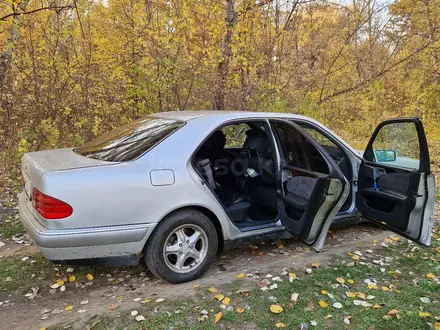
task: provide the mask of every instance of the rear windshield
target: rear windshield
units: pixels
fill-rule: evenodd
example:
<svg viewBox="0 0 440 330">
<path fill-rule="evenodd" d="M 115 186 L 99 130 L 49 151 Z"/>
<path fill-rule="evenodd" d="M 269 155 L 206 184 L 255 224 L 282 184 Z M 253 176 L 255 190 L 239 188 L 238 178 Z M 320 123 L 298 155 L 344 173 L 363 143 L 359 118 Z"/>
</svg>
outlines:
<svg viewBox="0 0 440 330">
<path fill-rule="evenodd" d="M 146 117 L 141 119 L 137 120 L 104 134 L 80 147 L 75 149 L 75 152 L 89 158 L 107 161 L 118 162 L 122 162 L 134 160 L 156 145 L 179 128 L 184 125 L 184 122 L 166 119 L 151 117 Z"/>
</svg>

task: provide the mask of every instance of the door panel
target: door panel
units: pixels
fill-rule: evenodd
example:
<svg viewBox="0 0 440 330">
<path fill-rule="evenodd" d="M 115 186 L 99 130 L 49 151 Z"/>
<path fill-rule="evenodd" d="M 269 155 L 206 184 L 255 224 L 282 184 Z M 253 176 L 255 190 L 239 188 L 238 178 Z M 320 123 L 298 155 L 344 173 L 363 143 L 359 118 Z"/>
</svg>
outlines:
<svg viewBox="0 0 440 330">
<path fill-rule="evenodd" d="M 344 202 L 348 194 L 348 184 L 340 170 L 331 158 L 325 151 L 313 138 L 297 125 L 283 120 L 270 120 L 279 151 L 279 182 L 277 182 L 278 208 L 280 218 L 283 225 L 290 233 L 313 247 L 318 251 L 322 248 L 324 241 L 333 218 Z"/>
<path fill-rule="evenodd" d="M 368 219 L 386 226 L 391 230 L 408 238 L 426 245 L 430 245 L 430 228 L 428 224 L 433 221 L 428 217 L 433 211 L 433 203 L 429 202 L 435 198 L 435 188 L 429 188 L 428 180 L 434 182 L 434 176 L 430 174 L 428 149 L 422 123 L 419 119 L 400 119 L 387 121 L 379 125 L 368 145 L 359 172 L 359 187 L 356 197 L 356 205 L 360 212 Z"/>
</svg>

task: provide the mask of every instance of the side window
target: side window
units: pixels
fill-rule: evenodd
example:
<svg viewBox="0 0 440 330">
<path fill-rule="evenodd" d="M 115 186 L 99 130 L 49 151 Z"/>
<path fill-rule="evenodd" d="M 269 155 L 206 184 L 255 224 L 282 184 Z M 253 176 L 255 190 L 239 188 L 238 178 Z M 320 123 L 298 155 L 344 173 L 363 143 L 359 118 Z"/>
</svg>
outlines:
<svg viewBox="0 0 440 330">
<path fill-rule="evenodd" d="M 293 127 L 285 123 L 279 122 L 273 122 L 272 124 L 277 135 L 279 143 L 281 144 L 282 154 L 282 161 L 284 164 L 296 167 L 310 171 L 328 174 L 329 170 L 326 162 L 318 150 Z"/>
<path fill-rule="evenodd" d="M 225 135 L 226 139 L 226 143 L 225 148 L 243 147 L 244 143 L 246 139 L 246 133 L 250 128 L 248 124 L 244 123 L 241 123 L 237 124 L 233 124 L 222 128 L 221 130 Z"/>
<path fill-rule="evenodd" d="M 416 127 L 413 122 L 400 122 L 396 123 L 390 123 L 383 126 L 379 131 L 372 144 L 374 162 L 387 165 L 412 169 L 419 169 L 420 163 L 420 152 L 419 141 Z"/>
<path fill-rule="evenodd" d="M 326 147 L 338 148 L 339 150 L 339 147 L 325 136 L 321 133 L 315 129 L 311 127 L 307 126 L 300 125 L 303 129 L 315 139 L 319 144 L 325 148 Z"/>
</svg>

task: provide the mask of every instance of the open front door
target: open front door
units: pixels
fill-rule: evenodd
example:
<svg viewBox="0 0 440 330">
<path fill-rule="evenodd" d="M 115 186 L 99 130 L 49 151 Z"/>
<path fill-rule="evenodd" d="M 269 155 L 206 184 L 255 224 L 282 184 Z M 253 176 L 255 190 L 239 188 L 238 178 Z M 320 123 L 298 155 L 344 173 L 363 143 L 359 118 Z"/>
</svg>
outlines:
<svg viewBox="0 0 440 330">
<path fill-rule="evenodd" d="M 327 233 L 334 217 L 344 203 L 349 193 L 349 185 L 340 169 L 327 153 L 312 137 L 296 124 L 282 120 L 270 120 L 271 125 L 278 148 L 279 154 L 277 191 L 279 216 L 283 225 L 290 233 L 309 245 L 313 245 L 314 249 L 318 251 L 322 249 Z"/>
<path fill-rule="evenodd" d="M 417 117 L 407 119 L 395 119 L 382 122 L 376 129 L 366 149 L 359 172 L 359 185 L 356 197 L 356 205 L 358 209 L 366 218 L 385 226 L 391 230 L 421 244 L 429 246 L 431 242 L 431 234 L 433 223 L 433 214 L 435 195 L 435 181 L 434 176 L 430 171 L 430 165 L 428 147 L 422 123 Z"/>
</svg>

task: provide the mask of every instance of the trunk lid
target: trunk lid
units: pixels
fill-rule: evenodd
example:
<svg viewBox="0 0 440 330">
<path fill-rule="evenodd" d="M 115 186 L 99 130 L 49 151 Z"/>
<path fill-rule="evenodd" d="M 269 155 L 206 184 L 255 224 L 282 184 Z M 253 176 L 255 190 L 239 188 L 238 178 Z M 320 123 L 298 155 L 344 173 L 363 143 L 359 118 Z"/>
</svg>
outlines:
<svg viewBox="0 0 440 330">
<path fill-rule="evenodd" d="M 116 162 L 110 162 L 88 158 L 74 152 L 74 148 L 68 148 L 64 149 L 61 149 L 42 151 L 27 153 L 22 157 L 22 171 L 26 194 L 28 199 L 32 192 L 32 188 L 37 186 L 42 176 L 47 172 L 60 171 L 80 168 L 102 166 L 116 164 Z"/>
</svg>

